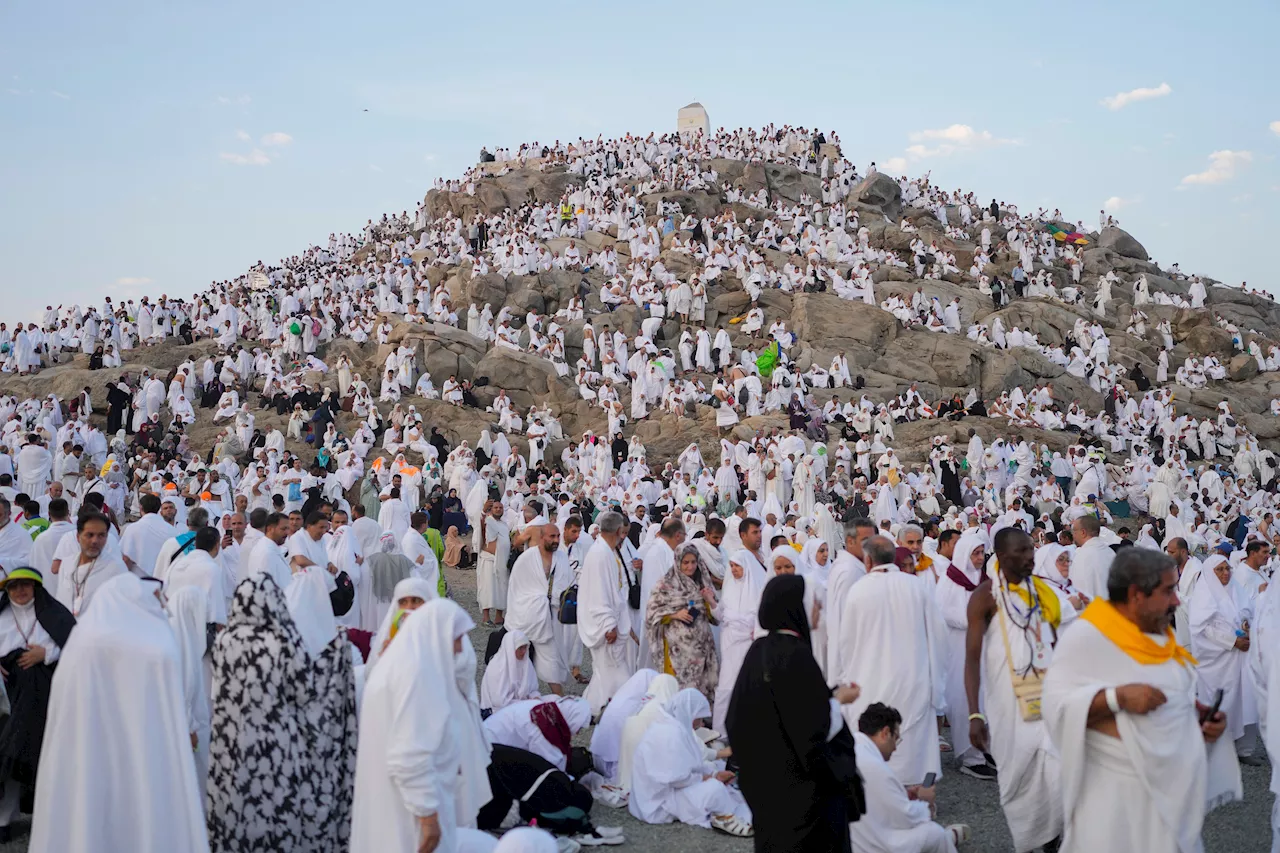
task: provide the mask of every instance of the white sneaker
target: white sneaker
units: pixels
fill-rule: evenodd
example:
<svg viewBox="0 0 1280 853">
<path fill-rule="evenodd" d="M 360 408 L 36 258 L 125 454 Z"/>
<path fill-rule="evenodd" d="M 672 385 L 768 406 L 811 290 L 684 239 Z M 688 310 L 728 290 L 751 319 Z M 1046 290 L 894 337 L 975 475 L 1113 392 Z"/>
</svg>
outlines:
<svg viewBox="0 0 1280 853">
<path fill-rule="evenodd" d="M 619 837 L 623 837 L 623 829 L 620 827 L 613 827 L 595 826 L 595 832 L 599 835 L 606 838 Z"/>
<path fill-rule="evenodd" d="M 557 853 L 580 853 L 581 849 L 581 845 L 572 839 L 567 837 L 556 837 L 557 849 Z"/>
<path fill-rule="evenodd" d="M 592 832 L 573 836 L 574 840 L 584 847 L 615 846 L 625 843 L 625 839 L 620 834 L 611 836 L 605 836 L 596 832 Z"/>
</svg>

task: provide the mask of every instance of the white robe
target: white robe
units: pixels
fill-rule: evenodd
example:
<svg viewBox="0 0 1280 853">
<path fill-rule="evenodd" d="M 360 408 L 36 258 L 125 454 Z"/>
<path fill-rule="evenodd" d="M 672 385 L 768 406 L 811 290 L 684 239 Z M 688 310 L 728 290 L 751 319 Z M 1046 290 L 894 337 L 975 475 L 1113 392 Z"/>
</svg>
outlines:
<svg viewBox="0 0 1280 853">
<path fill-rule="evenodd" d="M 881 702 L 897 709 L 902 715 L 901 742 L 891 761 L 894 772 L 908 784 L 918 784 L 930 771 L 942 777 L 935 718 L 944 705 L 946 669 L 945 648 L 946 629 L 925 579 L 898 571 L 896 567 L 877 567 L 854 585 L 845 599 L 839 641 L 847 649 L 875 649 L 876 654 L 855 654 L 845 661 L 837 681 L 861 685 L 859 701 L 842 706 L 846 720 L 854 730 L 861 713 L 872 703 Z"/>
<path fill-rule="evenodd" d="M 1105 850 L 1155 850 L 1194 853 L 1203 850 L 1200 835 L 1205 814 L 1215 805 L 1242 797 L 1239 769 L 1231 741 L 1224 737 L 1211 746 L 1204 744 L 1194 703 L 1196 671 L 1174 659 L 1160 664 L 1140 664 L 1083 618 L 1061 637 L 1045 680 L 1042 707 L 1047 729 L 1061 754 L 1065 828 L 1061 853 L 1094 853 Z M 1120 713 L 1116 719 L 1120 740 L 1086 727 L 1089 706 L 1100 690 L 1132 683 L 1148 684 L 1164 692 L 1167 702 L 1147 715 Z M 1163 646 L 1165 638 L 1151 638 Z"/>
<path fill-rule="evenodd" d="M 545 571 L 540 547 L 534 546 L 524 551 L 512 567 L 508 591 L 508 607 L 504 618 L 509 630 L 518 630 L 528 637 L 535 650 L 535 667 L 540 678 L 549 684 L 564 684 L 570 674 L 556 642 L 553 607 L 551 597 L 553 577 L 548 577 L 549 572 Z"/>
<path fill-rule="evenodd" d="M 79 620 L 61 657 L 49 702 L 47 726 L 40 761 L 29 851 L 33 853 L 102 850 L 160 853 L 208 850 L 204 811 L 199 794 L 184 695 L 181 659 L 173 633 L 151 586 L 125 573 L 102 587 L 94 609 Z"/>
<path fill-rule="evenodd" d="M 909 799 L 903 783 L 868 735 L 858 732 L 854 736 L 858 770 L 863 779 L 867 811 L 859 820 L 849 825 L 853 850 L 863 853 L 955 853 L 956 849 L 951 833 L 931 819 L 928 805 L 922 801 Z"/>
<path fill-rule="evenodd" d="M 592 668 L 591 681 L 584 695 L 591 703 L 592 713 L 597 715 L 624 683 L 630 678 L 635 666 L 637 648 L 631 638 L 633 613 L 628 605 L 628 588 L 620 558 L 603 538 L 597 538 L 585 558 L 579 576 L 578 613 L 578 630 L 582 643 L 591 652 Z M 613 630 L 617 631 L 616 641 L 607 643 L 606 634 Z"/>
<path fill-rule="evenodd" d="M 371 675 L 363 695 L 356 768 L 350 853 L 418 850 L 420 835 L 416 817 L 437 814 L 442 835 L 435 853 L 457 853 L 470 849 L 465 840 L 479 807 L 490 799 L 486 769 L 491 759 L 472 700 L 461 692 L 460 679 L 470 679 L 469 692 L 474 695 L 474 652 L 464 634 L 474 625 L 464 611 L 449 600 L 435 600 L 409 615 Z M 456 637 L 464 637 L 464 653 L 455 656 L 452 649 Z"/>
</svg>

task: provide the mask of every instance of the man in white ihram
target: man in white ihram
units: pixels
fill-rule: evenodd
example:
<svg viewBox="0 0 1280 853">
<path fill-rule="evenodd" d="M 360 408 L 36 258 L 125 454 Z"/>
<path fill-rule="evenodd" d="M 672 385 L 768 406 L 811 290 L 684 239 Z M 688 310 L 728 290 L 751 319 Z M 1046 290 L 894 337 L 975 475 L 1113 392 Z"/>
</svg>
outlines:
<svg viewBox="0 0 1280 853">
<path fill-rule="evenodd" d="M 862 545 L 868 566 L 867 575 L 853 585 L 846 596 L 842 614 L 839 642 L 846 649 L 866 649 L 874 653 L 849 655 L 836 677 L 839 683 L 855 683 L 862 687 L 860 699 L 842 708 L 852 728 L 869 705 L 879 702 L 895 708 L 902 714 L 901 742 L 890 763 L 896 776 L 909 784 L 918 784 L 931 772 L 941 777 L 941 764 L 935 719 L 944 704 L 946 678 L 945 625 L 925 579 L 901 572 L 894 564 L 895 544 L 885 536 L 872 536 Z"/>
<path fill-rule="evenodd" d="M 1195 659 L 1176 642 L 1170 623 L 1177 606 L 1177 573 L 1172 559 L 1156 551 L 1134 547 L 1121 550 L 1110 569 L 1106 598 L 1095 599 L 1059 641 L 1043 684 L 1042 708 L 1044 721 L 1061 755 L 1065 827 L 1061 853 L 1095 853 L 1113 850 L 1175 851 L 1197 853 L 1203 849 L 1200 836 L 1205 814 L 1214 807 L 1242 797 L 1241 779 L 1233 745 L 1221 737 L 1227 726 L 1226 716 L 1195 701 L 1196 680 Z"/>
<path fill-rule="evenodd" d="M 592 676 L 584 696 L 591 702 L 592 714 L 597 716 L 616 692 L 634 672 L 637 634 L 631 623 L 632 613 L 628 604 L 628 583 L 616 549 L 626 535 L 628 523 L 620 513 L 610 511 L 602 514 L 598 520 L 600 534 L 587 553 L 580 574 L 578 608 L 578 630 L 584 646 L 591 652 Z"/>
</svg>

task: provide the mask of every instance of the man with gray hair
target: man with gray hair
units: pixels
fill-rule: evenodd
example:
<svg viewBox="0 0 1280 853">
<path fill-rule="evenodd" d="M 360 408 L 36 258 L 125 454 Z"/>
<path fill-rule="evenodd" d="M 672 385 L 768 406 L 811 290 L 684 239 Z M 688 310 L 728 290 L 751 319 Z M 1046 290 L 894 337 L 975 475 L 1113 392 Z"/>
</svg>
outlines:
<svg viewBox="0 0 1280 853">
<path fill-rule="evenodd" d="M 1071 528 L 1074 544 L 1078 547 L 1071 559 L 1071 580 L 1080 592 L 1092 599 L 1105 597 L 1108 589 L 1108 574 L 1115 554 L 1100 537 L 1101 523 L 1095 515 L 1085 515 L 1072 520 Z"/>
<path fill-rule="evenodd" d="M 935 720 L 945 701 L 947 631 L 926 578 L 901 572 L 894 563 L 895 543 L 885 536 L 874 535 L 861 544 L 868 573 L 848 590 L 842 608 L 838 641 L 844 652 L 840 671 L 827 673 L 830 682 L 859 684 L 862 690 L 859 700 L 841 709 L 852 727 L 869 705 L 879 702 L 898 709 L 902 716 L 900 747 L 889 761 L 894 773 L 907 784 L 919 784 L 930 772 L 941 776 L 941 762 Z M 858 649 L 875 653 L 852 653 Z"/>
<path fill-rule="evenodd" d="M 836 556 L 828 578 L 826 607 L 824 612 L 829 640 L 827 646 L 827 672 L 831 675 L 830 681 L 834 683 L 836 673 L 840 671 L 845 656 L 843 648 L 838 641 L 842 619 L 844 602 L 854 583 L 866 575 L 864 544 L 876 532 L 875 524 L 869 518 L 859 517 L 846 522 L 844 526 L 844 546 Z"/>
<path fill-rule="evenodd" d="M 1058 641 L 1044 681 L 1039 711 L 1061 758 L 1065 826 L 1062 850 L 1201 850 L 1201 830 L 1208 807 L 1242 798 L 1241 778 L 1231 739 L 1221 737 L 1226 728 L 1226 715 L 1196 702 L 1196 660 L 1176 642 L 1171 623 L 1178 604 L 1176 564 L 1170 557 L 1152 549 L 1124 548 L 1109 567 L 1105 598 L 1096 598 Z"/>
<path fill-rule="evenodd" d="M 598 516 L 599 535 L 587 553 L 580 571 L 578 603 L 578 630 L 583 644 L 591 653 L 592 677 L 585 694 L 596 717 L 617 691 L 635 673 L 638 656 L 638 626 L 632 624 L 632 612 L 628 604 L 629 584 L 618 550 L 628 530 L 628 522 L 619 512 L 609 511 Z"/>
</svg>

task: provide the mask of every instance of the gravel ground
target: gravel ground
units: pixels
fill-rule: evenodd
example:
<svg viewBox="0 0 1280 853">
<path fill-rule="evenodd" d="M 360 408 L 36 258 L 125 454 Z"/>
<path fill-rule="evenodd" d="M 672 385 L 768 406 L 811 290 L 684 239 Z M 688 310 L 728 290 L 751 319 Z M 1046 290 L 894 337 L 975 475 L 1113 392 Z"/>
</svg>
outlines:
<svg viewBox="0 0 1280 853">
<path fill-rule="evenodd" d="M 988 853 L 1011 850 L 1011 839 L 999 806 L 997 786 L 962 775 L 944 758 L 944 777 L 938 789 L 938 820 L 943 823 L 966 823 L 972 828 L 972 838 L 961 850 Z M 1270 767 L 1243 767 L 1245 800 L 1217 810 L 1207 818 L 1204 834 L 1206 853 L 1266 853 L 1270 848 L 1269 816 L 1274 796 L 1268 791 Z M 623 849 L 683 853 L 747 853 L 752 850 L 751 841 L 731 838 L 712 831 L 680 824 L 650 826 L 633 819 L 626 809 L 614 810 L 597 804 L 592 816 L 599 825 L 623 827 L 628 841 Z M 446 571 L 452 596 L 478 620 L 474 571 Z M 0 846 L 0 853 L 26 853 L 30 819 L 24 816 L 14 826 L 15 840 Z M 481 660 L 490 629 L 479 625 L 472 633 L 472 641 Z M 584 687 L 574 684 L 565 686 L 569 693 L 580 695 Z M 589 731 L 580 733 L 575 742 L 585 745 L 589 742 Z M 590 673 L 589 655 L 584 662 L 584 672 Z"/>
</svg>

